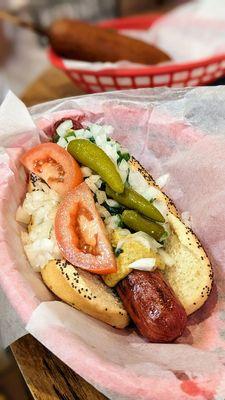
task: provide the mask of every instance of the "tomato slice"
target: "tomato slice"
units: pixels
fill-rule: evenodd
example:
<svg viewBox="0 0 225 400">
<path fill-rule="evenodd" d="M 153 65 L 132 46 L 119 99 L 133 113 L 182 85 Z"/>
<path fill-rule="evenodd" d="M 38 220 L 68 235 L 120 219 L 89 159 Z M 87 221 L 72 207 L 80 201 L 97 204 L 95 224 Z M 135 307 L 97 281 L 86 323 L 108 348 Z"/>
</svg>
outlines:
<svg viewBox="0 0 225 400">
<path fill-rule="evenodd" d="M 63 196 L 69 191 L 80 184 L 83 180 L 82 174 L 79 165 L 67 151 L 58 145 L 53 143 L 45 143 L 36 146 L 28 151 L 21 157 L 20 161 L 29 171 L 34 173 L 44 180 L 47 184 L 59 194 Z"/>
<path fill-rule="evenodd" d="M 55 234 L 58 245 L 64 257 L 71 263 L 76 266 L 97 274 L 104 274 L 116 272 L 116 261 L 109 241 L 107 237 L 107 233 L 104 225 L 96 209 L 92 194 L 86 183 L 82 183 L 66 195 L 59 205 L 56 215 L 55 222 Z"/>
</svg>

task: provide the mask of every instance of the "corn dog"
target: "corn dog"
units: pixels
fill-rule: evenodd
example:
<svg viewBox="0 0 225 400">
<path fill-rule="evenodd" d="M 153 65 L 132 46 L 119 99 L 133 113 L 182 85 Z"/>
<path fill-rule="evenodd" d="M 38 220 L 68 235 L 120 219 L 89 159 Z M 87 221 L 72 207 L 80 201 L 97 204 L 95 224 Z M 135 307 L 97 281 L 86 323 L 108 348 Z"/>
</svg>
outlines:
<svg viewBox="0 0 225 400">
<path fill-rule="evenodd" d="M 106 29 L 77 20 L 61 19 L 54 22 L 48 29 L 47 34 L 51 45 L 55 52 L 66 58 L 89 61 L 92 62 L 100 61 L 105 62 L 115 62 L 121 60 L 125 60 L 142 64 L 156 64 L 170 60 L 169 56 L 159 49 L 142 41 L 121 35 L 115 31 Z"/>
</svg>

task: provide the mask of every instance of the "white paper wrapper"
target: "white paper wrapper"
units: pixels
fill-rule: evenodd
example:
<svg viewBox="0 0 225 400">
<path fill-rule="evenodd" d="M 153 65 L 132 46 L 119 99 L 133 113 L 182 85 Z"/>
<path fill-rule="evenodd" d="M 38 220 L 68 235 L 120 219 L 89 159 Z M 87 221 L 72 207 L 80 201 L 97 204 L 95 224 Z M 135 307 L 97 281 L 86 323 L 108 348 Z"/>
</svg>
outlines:
<svg viewBox="0 0 225 400">
<path fill-rule="evenodd" d="M 150 30 L 146 32 L 145 41 L 153 43 L 161 49 L 166 51 L 174 61 L 195 61 L 209 57 L 219 55 L 225 53 L 225 44 L 224 40 L 225 32 L 225 2 L 222 0 L 196 0 L 179 7 L 167 14 L 154 24 Z"/>
<path fill-rule="evenodd" d="M 167 400 L 171 398 L 178 400 L 194 399 L 222 400 L 225 396 L 225 243 L 224 227 L 225 223 L 225 126 L 225 87 L 188 89 L 150 89 L 77 97 L 36 106 L 30 112 L 39 128 L 34 128 L 26 110 L 12 94 L 3 107 L 4 117 L 0 108 L 0 136 L 3 149 L 1 154 L 0 201 L 0 253 L 1 257 L 0 284 L 9 302 L 0 303 L 1 320 L 10 321 L 1 325 L 1 337 L 4 345 L 18 337 L 18 326 L 26 329 L 78 373 L 113 400 Z M 157 178 L 165 174 L 170 174 L 164 189 L 175 201 L 180 210 L 189 216 L 193 228 L 204 245 L 213 264 L 215 275 L 215 286 L 208 301 L 202 309 L 190 317 L 185 334 L 174 344 L 148 344 L 132 330 L 118 331 L 101 323 L 61 302 L 55 301 L 52 295 L 43 284 L 38 274 L 32 271 L 25 257 L 19 236 L 19 227 L 15 220 L 15 212 L 23 197 L 26 185 L 24 173 L 17 160 L 23 150 L 39 142 L 40 129 L 44 129 L 49 135 L 52 131 L 52 123 L 65 116 L 72 116 L 94 122 L 110 124 L 115 128 L 113 137 L 120 141 Z M 8 126 L 8 118 L 13 129 L 4 137 L 4 128 Z M 16 129 L 16 124 L 27 120 L 22 131 Z M 15 109 L 15 120 L 10 110 Z"/>
</svg>

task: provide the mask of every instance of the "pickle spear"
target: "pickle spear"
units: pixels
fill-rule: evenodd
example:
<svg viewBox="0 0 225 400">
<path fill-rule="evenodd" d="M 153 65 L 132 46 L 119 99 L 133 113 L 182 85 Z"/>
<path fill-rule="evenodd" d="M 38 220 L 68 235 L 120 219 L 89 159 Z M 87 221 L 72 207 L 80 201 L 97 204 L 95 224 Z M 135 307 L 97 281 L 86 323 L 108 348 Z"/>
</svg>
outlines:
<svg viewBox="0 0 225 400">
<path fill-rule="evenodd" d="M 135 231 L 141 231 L 146 233 L 153 237 L 155 240 L 160 241 L 161 238 L 165 232 L 164 228 L 160 225 L 155 222 L 154 222 L 143 217 L 135 211 L 131 210 L 125 210 L 122 214 L 122 222 L 130 228 L 134 230 Z"/>
<path fill-rule="evenodd" d="M 106 188 L 106 192 L 107 196 L 115 200 L 119 203 L 130 209 L 131 209 L 135 210 L 144 215 L 156 221 L 161 222 L 165 222 L 165 219 L 156 207 L 142 196 L 132 189 L 127 187 L 124 188 L 124 192 L 121 194 L 119 194 L 114 191 L 107 185 Z"/>
<path fill-rule="evenodd" d="M 103 181 L 107 183 L 109 187 L 118 193 L 122 193 L 124 189 L 124 185 L 120 175 L 117 170 L 115 165 L 105 152 L 99 147 L 93 143 L 85 139 L 75 139 L 68 144 L 67 151 L 78 161 L 85 166 L 89 167 L 97 173 L 101 177 Z"/>
</svg>

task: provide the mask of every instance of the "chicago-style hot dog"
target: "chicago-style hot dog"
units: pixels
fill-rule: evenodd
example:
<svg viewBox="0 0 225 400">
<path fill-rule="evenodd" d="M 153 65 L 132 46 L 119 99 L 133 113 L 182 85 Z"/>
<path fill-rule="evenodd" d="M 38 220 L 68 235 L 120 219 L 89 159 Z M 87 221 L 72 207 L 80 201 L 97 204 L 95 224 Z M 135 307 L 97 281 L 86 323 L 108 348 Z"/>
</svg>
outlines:
<svg viewBox="0 0 225 400">
<path fill-rule="evenodd" d="M 41 272 L 45 284 L 61 299 L 88 314 L 118 328 L 124 328 L 129 322 L 129 315 L 142 335 L 152 342 L 171 342 L 181 335 L 186 326 L 187 316 L 202 306 L 208 297 L 212 286 L 212 270 L 208 259 L 200 243 L 192 231 L 181 220 L 171 200 L 161 191 L 152 178 L 131 155 L 109 136 L 113 127 L 96 125 L 88 122 L 77 123 L 71 119 L 58 121 L 53 130 L 55 143 L 45 143 L 30 150 L 22 156 L 21 162 L 30 173 L 28 192 L 22 206 L 17 213 L 17 219 L 29 226 L 23 237 L 24 249 L 33 268 Z"/>
</svg>

